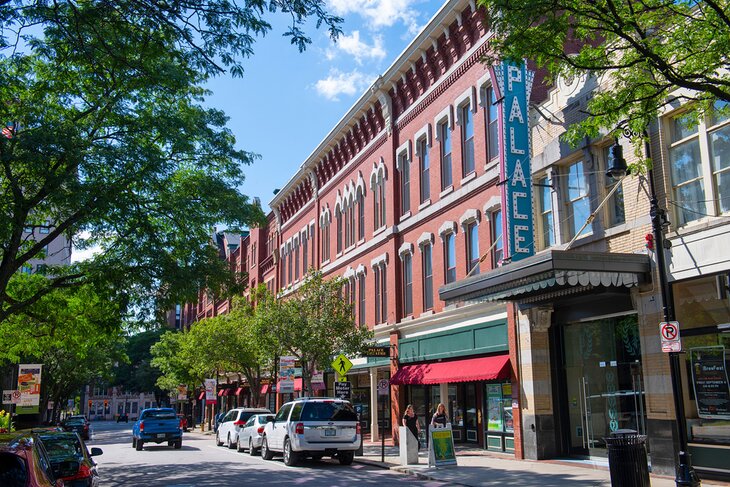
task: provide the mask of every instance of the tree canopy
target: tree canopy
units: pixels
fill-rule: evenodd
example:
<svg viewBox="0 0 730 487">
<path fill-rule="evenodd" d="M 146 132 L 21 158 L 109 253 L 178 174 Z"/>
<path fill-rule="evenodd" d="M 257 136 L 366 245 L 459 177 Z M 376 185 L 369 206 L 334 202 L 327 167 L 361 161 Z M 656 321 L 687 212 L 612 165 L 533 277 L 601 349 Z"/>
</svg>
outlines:
<svg viewBox="0 0 730 487">
<path fill-rule="evenodd" d="M 16 1 L 0 1 L 0 122 L 7 124 L 0 139 L 0 322 L 22 311 L 55 289 L 95 282 L 116 291 L 118 302 L 140 305 L 154 300 L 157 309 L 165 309 L 177 302 L 193 300 L 199 288 L 234 290 L 238 283 L 210 244 L 212 223 L 221 223 L 235 229 L 263 222 L 263 211 L 238 190 L 244 178 L 243 167 L 257 157 L 237 148 L 223 111 L 202 107 L 206 92 L 201 85 L 211 77 L 227 71 L 241 76 L 243 59 L 253 54 L 254 39 L 272 29 L 265 17 L 278 12 L 291 17 L 291 26 L 285 33 L 300 50 L 310 42 L 304 30 L 308 17 L 325 26 L 336 38 L 341 20 L 326 13 L 323 0 L 251 0 L 242 5 L 226 0 L 190 1 L 105 0 Z M 21 297 L 10 292 L 12 276 L 32 259 L 43 257 L 47 245 L 63 235 L 71 239 L 76 249 L 99 248 L 94 259 L 64 268 L 49 269 L 46 280 L 32 294 Z M 47 233 L 32 231 L 51 227 Z"/>
<path fill-rule="evenodd" d="M 681 1 L 647 0 L 643 1 L 523 0 L 478 0 L 478 4 L 485 7 L 496 36 L 491 45 L 497 52 L 490 60 L 498 58 L 531 60 L 554 76 L 574 76 L 589 75 L 601 80 L 601 89 L 594 92 L 588 103 L 588 118 L 568 129 L 567 139 L 575 142 L 585 136 L 595 137 L 603 129 L 613 130 L 618 126 L 640 134 L 654 121 L 663 107 L 689 101 L 697 115 L 719 101 L 730 102 L 730 76 L 728 56 L 730 49 L 730 5 L 727 0 Z"/>
</svg>

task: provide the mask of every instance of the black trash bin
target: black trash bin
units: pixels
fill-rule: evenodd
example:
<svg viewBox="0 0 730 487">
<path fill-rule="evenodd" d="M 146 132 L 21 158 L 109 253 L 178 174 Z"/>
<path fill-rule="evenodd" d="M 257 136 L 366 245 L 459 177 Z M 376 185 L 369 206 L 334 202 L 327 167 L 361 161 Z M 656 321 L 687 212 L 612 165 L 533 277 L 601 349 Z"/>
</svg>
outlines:
<svg viewBox="0 0 730 487">
<path fill-rule="evenodd" d="M 610 475 L 612 487 L 650 487 L 650 481 L 646 445 L 646 436 L 637 434 L 636 430 L 622 429 L 611 433 L 610 438 L 604 438 L 607 445 Z"/>
</svg>

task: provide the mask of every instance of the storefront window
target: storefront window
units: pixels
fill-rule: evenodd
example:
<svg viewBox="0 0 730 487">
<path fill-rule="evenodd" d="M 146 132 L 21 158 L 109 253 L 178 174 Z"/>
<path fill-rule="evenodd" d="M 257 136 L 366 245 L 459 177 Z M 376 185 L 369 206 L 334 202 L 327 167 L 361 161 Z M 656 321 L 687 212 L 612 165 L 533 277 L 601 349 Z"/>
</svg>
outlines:
<svg viewBox="0 0 730 487">
<path fill-rule="evenodd" d="M 466 440 L 472 442 L 478 441 L 477 431 L 478 425 L 478 415 L 476 391 L 476 384 L 470 383 L 465 385 L 466 395 L 465 399 L 466 409 Z"/>
<path fill-rule="evenodd" d="M 512 391 L 512 387 L 510 383 L 502 384 L 486 384 L 487 429 L 490 431 L 513 433 L 512 405 L 511 399 Z"/>
<path fill-rule="evenodd" d="M 730 382 L 728 378 L 730 366 L 730 299 L 728 295 L 730 280 L 728 274 L 718 274 L 673 284 L 674 304 L 681 331 L 683 349 L 691 387 L 687 393 L 692 407 L 687 410 L 686 414 L 689 419 L 689 430 L 692 440 L 699 443 L 730 444 Z"/>
</svg>

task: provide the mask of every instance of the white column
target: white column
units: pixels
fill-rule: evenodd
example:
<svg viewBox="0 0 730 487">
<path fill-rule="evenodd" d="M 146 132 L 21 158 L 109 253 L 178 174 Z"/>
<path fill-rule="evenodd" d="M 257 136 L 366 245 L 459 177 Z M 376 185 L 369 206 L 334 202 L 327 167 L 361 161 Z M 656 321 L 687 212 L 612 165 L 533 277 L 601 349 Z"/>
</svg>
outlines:
<svg viewBox="0 0 730 487">
<path fill-rule="evenodd" d="M 446 412 L 448 413 L 448 383 L 441 383 L 440 386 L 440 402 L 444 404 L 446 408 Z"/>
<path fill-rule="evenodd" d="M 377 379 L 378 381 L 377 372 L 377 368 L 374 367 L 369 369 L 370 377 L 370 403 L 371 421 L 370 425 L 371 435 L 371 441 L 375 442 L 379 440 L 378 415 L 378 402 Z"/>
</svg>

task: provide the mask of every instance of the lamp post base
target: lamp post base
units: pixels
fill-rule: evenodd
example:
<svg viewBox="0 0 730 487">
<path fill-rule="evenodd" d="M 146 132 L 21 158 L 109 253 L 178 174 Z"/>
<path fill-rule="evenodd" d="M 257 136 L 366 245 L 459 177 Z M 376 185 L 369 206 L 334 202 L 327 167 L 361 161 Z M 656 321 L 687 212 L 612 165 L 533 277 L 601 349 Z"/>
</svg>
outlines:
<svg viewBox="0 0 730 487">
<path fill-rule="evenodd" d="M 701 483 L 691 464 L 691 456 L 688 452 L 680 451 L 679 456 L 679 465 L 677 471 L 677 475 L 675 479 L 675 482 L 678 487 L 700 487 Z"/>
</svg>

